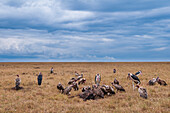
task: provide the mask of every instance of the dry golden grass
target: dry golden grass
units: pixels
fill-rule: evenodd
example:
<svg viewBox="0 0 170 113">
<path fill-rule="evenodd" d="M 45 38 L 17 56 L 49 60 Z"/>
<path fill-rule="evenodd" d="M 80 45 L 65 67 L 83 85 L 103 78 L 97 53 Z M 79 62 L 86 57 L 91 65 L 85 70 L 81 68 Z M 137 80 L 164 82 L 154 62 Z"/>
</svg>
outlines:
<svg viewBox="0 0 170 113">
<path fill-rule="evenodd" d="M 45 112 L 49 113 L 52 112 L 56 112 L 77 113 L 81 112 L 85 113 L 89 112 L 90 113 L 107 113 L 111 112 L 118 113 L 136 113 L 140 112 L 151 113 L 166 113 L 170 112 L 170 86 L 169 88 L 170 80 L 170 62 L 166 63 L 0 63 L 0 112 L 15 112 L 19 113 L 28 112 L 38 113 Z M 90 85 L 94 84 L 94 77 L 96 73 L 100 73 L 102 77 L 101 84 L 105 84 L 112 85 L 110 84 L 114 79 L 115 77 L 119 80 L 120 84 L 125 88 L 126 92 L 124 93 L 119 92 L 112 96 L 107 96 L 103 99 L 83 101 L 83 100 L 77 97 L 73 98 L 68 98 L 68 96 L 62 94 L 57 90 L 56 86 L 60 81 L 65 87 L 69 79 L 74 76 L 75 71 L 80 73 L 84 73 L 84 77 L 88 80 L 85 85 Z M 133 91 L 132 86 L 132 82 L 126 79 L 128 72 L 136 73 L 138 70 L 142 70 L 144 76 L 139 76 L 142 83 L 142 86 L 146 88 L 148 93 L 148 98 L 147 100 L 140 97 L 137 91 Z M 154 86 L 148 86 L 146 85 L 149 80 L 158 76 L 166 81 L 168 85 L 166 86 L 161 86 L 157 84 Z M 15 79 L 17 74 L 19 74 L 21 79 L 21 85 L 24 89 L 17 91 L 10 89 L 15 86 Z M 43 75 L 43 81 L 41 86 L 37 86 L 37 77 L 36 75 L 41 71 Z M 71 95 L 75 95 L 82 91 L 75 91 L 71 90 Z M 51 67 L 54 67 L 54 72 L 57 74 L 49 74 Z M 113 75 L 113 68 L 117 68 L 117 73 Z M 80 85 L 80 88 L 84 86 L 84 85 Z M 41 68 L 35 68 L 39 66 Z"/>
</svg>

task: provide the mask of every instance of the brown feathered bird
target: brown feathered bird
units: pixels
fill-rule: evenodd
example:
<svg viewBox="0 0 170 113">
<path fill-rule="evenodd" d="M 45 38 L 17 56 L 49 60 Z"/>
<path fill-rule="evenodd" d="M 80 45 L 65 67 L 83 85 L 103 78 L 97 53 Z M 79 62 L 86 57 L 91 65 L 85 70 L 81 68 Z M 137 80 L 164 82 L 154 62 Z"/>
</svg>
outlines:
<svg viewBox="0 0 170 113">
<path fill-rule="evenodd" d="M 78 84 L 75 82 L 72 83 L 73 86 L 72 86 L 75 91 L 79 90 Z"/>
<path fill-rule="evenodd" d="M 118 84 L 119 86 L 119 82 L 115 77 L 114 82 L 114 84 Z"/>
<path fill-rule="evenodd" d="M 63 94 L 70 95 L 70 91 L 72 90 L 73 85 L 69 85 L 71 86 L 66 87 L 63 92 Z"/>
<path fill-rule="evenodd" d="M 157 82 L 156 78 L 153 78 L 151 81 L 150 79 L 147 85 L 155 85 L 156 81 Z"/>
<path fill-rule="evenodd" d="M 82 88 L 82 92 L 86 91 L 87 90 L 91 90 L 91 87 L 89 86 L 85 86 Z"/>
<path fill-rule="evenodd" d="M 60 82 L 57 86 L 57 89 L 61 91 L 61 94 L 64 90 L 64 87 L 63 86 Z"/>
<path fill-rule="evenodd" d="M 157 79 L 156 79 L 158 83 L 158 84 L 166 86 L 168 84 L 163 80 L 161 80 L 158 76 Z"/>
<path fill-rule="evenodd" d="M 78 85 L 83 84 L 87 81 L 86 80 L 85 78 L 81 78 L 78 83 Z"/>
<path fill-rule="evenodd" d="M 125 90 L 122 86 L 117 84 L 111 83 L 116 89 L 118 91 L 119 90 L 120 91 L 124 91 L 125 93 Z"/>
<path fill-rule="evenodd" d="M 78 81 L 76 80 L 71 79 L 68 83 L 70 85 L 74 82 Z"/>
<path fill-rule="evenodd" d="M 147 99 L 148 97 L 148 96 L 147 92 L 145 88 L 141 87 L 138 85 L 135 86 L 138 88 L 138 91 L 140 95 L 140 97 Z"/>
<path fill-rule="evenodd" d="M 111 95 L 115 94 L 113 87 L 112 87 L 108 85 L 102 85 L 101 91 L 102 90 L 105 94 L 110 95 Z"/>
<path fill-rule="evenodd" d="M 81 80 L 79 79 L 83 78 L 83 74 L 82 74 L 78 76 L 77 79 L 77 80 Z"/>
</svg>

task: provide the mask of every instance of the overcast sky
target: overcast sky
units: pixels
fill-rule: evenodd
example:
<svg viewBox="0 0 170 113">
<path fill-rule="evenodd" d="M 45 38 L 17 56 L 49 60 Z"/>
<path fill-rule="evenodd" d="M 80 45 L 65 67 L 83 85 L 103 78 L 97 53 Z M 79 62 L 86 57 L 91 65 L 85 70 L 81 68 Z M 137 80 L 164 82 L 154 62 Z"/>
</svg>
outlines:
<svg viewBox="0 0 170 113">
<path fill-rule="evenodd" d="M 0 62 L 24 62 L 44 62 L 53 61 L 57 62 L 68 61 L 94 61 L 106 62 L 129 61 L 170 61 L 170 0 L 0 0 Z"/>
</svg>

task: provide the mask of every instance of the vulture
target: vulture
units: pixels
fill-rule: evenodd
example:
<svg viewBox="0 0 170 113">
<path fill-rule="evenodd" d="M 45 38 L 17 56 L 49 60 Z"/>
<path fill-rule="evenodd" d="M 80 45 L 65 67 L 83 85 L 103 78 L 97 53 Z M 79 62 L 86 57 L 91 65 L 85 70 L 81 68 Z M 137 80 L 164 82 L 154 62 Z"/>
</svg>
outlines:
<svg viewBox="0 0 170 113">
<path fill-rule="evenodd" d="M 97 88 L 99 86 L 97 84 L 93 84 L 92 87 L 92 89 Z"/>
<path fill-rule="evenodd" d="M 71 79 L 68 83 L 70 85 L 74 82 L 78 81 L 76 80 Z"/>
<path fill-rule="evenodd" d="M 127 79 L 130 78 L 128 79 L 132 80 L 133 89 L 134 91 L 134 83 L 139 85 L 141 83 L 138 77 L 138 76 L 135 75 L 131 73 L 128 73 L 128 75 Z"/>
<path fill-rule="evenodd" d="M 116 73 L 116 69 L 113 69 L 113 73 Z"/>
<path fill-rule="evenodd" d="M 114 84 L 118 84 L 119 86 L 119 82 L 115 77 L 114 82 Z"/>
<path fill-rule="evenodd" d="M 158 84 L 166 86 L 168 84 L 163 80 L 161 80 L 158 76 L 157 79 L 156 79 L 158 83 Z"/>
<path fill-rule="evenodd" d="M 108 95 L 112 95 L 112 94 L 115 94 L 113 87 L 110 86 L 108 85 L 102 85 L 103 88 L 101 88 L 104 93 Z M 103 88 L 104 88 L 104 89 Z"/>
<path fill-rule="evenodd" d="M 135 86 L 138 88 L 138 91 L 140 95 L 140 97 L 147 99 L 148 97 L 148 96 L 147 92 L 145 88 L 141 87 L 138 85 Z"/>
<path fill-rule="evenodd" d="M 75 70 L 75 76 L 80 76 L 79 73 L 78 74 Z"/>
<path fill-rule="evenodd" d="M 82 92 L 86 91 L 87 90 L 91 90 L 91 87 L 90 86 L 86 86 L 82 88 Z"/>
<path fill-rule="evenodd" d="M 18 90 L 20 89 L 21 78 L 20 80 L 19 75 L 17 75 L 17 78 L 15 80 L 15 89 Z"/>
<path fill-rule="evenodd" d="M 95 99 L 95 95 L 91 89 L 87 90 L 86 90 L 78 95 L 78 96 L 84 100 L 84 101 L 92 99 L 94 100 Z"/>
<path fill-rule="evenodd" d="M 95 94 L 95 99 L 102 98 L 104 98 L 104 92 L 99 88 L 101 87 L 96 87 L 98 88 L 94 88 L 92 89 L 94 96 Z"/>
<path fill-rule="evenodd" d="M 79 79 L 83 78 L 83 74 L 82 74 L 78 76 L 77 79 L 77 80 L 81 80 Z"/>
<path fill-rule="evenodd" d="M 111 83 L 116 89 L 118 91 L 119 90 L 120 91 L 124 91 L 125 93 L 125 90 L 122 86 L 117 84 Z"/>
<path fill-rule="evenodd" d="M 73 77 L 69 80 L 73 80 L 77 81 L 78 80 L 74 77 Z"/>
<path fill-rule="evenodd" d="M 137 72 L 134 74 L 137 76 L 142 75 L 142 71 L 141 70 Z"/>
<path fill-rule="evenodd" d="M 75 91 L 79 90 L 78 84 L 75 82 L 72 83 L 73 86 L 72 86 Z"/>
<path fill-rule="evenodd" d="M 64 88 L 60 82 L 57 86 L 57 90 L 58 88 L 61 92 L 61 94 L 64 90 Z"/>
<path fill-rule="evenodd" d="M 86 80 L 85 78 L 81 78 L 78 83 L 78 85 L 83 84 L 87 81 Z"/>
<path fill-rule="evenodd" d="M 41 72 L 40 72 L 37 79 L 38 81 L 38 85 L 41 85 L 42 81 L 42 76 Z"/>
<path fill-rule="evenodd" d="M 148 85 L 155 85 L 156 81 L 157 81 L 156 78 L 151 79 L 153 80 L 149 80 Z"/>
<path fill-rule="evenodd" d="M 71 86 L 66 87 L 62 93 L 67 94 L 65 95 L 70 95 L 70 91 L 72 90 L 73 85 L 69 85 Z"/>
</svg>

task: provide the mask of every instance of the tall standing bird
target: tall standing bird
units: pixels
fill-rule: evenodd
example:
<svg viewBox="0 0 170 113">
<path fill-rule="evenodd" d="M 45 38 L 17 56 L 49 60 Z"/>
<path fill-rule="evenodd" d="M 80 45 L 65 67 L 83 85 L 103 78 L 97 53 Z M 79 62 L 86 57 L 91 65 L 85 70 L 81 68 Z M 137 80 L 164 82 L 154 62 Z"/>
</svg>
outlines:
<svg viewBox="0 0 170 113">
<path fill-rule="evenodd" d="M 51 75 L 53 72 L 53 66 L 51 69 Z"/>
<path fill-rule="evenodd" d="M 98 87 L 99 86 L 101 79 L 101 75 L 100 74 L 96 74 L 95 79 L 95 85 L 96 83 Z"/>
<path fill-rule="evenodd" d="M 38 85 L 41 85 L 42 81 L 42 76 L 41 72 L 40 72 L 37 79 L 38 81 Z"/>
<path fill-rule="evenodd" d="M 135 86 L 138 88 L 138 91 L 140 95 L 140 97 L 142 97 L 146 99 L 148 98 L 148 96 L 147 92 L 145 88 L 141 87 L 138 85 Z"/>
<path fill-rule="evenodd" d="M 19 75 L 17 75 L 17 78 L 15 80 L 15 86 L 16 84 L 15 89 L 18 90 L 20 89 L 21 78 L 20 80 Z"/>
<path fill-rule="evenodd" d="M 135 75 L 131 73 L 128 73 L 128 75 L 127 79 L 130 78 L 128 79 L 132 80 L 133 89 L 134 91 L 134 83 L 139 85 L 141 83 L 138 77 Z"/>
<path fill-rule="evenodd" d="M 142 75 L 142 71 L 140 70 L 134 74 L 137 76 Z"/>
</svg>

